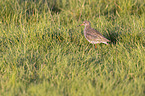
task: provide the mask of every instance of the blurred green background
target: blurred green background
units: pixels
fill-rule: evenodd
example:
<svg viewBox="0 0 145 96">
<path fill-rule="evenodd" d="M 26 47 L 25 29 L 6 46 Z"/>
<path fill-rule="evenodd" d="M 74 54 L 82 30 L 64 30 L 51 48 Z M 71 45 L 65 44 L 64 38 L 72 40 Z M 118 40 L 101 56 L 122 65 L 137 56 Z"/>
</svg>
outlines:
<svg viewBox="0 0 145 96">
<path fill-rule="evenodd" d="M 0 95 L 3 96 L 144 96 L 145 94 L 145 23 L 145 0 L 1 0 L 0 3 L 0 70 Z M 85 38 L 83 34 L 84 27 L 75 27 L 80 24 L 85 20 L 90 21 L 93 28 L 98 30 L 102 34 L 111 41 L 108 46 L 104 44 L 97 44 L 97 50 Z"/>
</svg>

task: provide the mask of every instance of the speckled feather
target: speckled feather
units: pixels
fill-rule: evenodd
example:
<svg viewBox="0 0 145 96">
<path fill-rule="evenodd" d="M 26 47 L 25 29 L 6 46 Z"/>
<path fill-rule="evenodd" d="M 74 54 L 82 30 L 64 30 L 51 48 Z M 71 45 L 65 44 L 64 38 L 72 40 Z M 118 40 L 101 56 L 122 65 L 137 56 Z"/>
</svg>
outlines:
<svg viewBox="0 0 145 96">
<path fill-rule="evenodd" d="M 96 30 L 92 28 L 91 29 L 91 25 L 89 21 L 85 21 L 84 20 L 83 25 L 85 25 L 84 33 L 85 37 L 90 43 L 94 44 L 99 43 L 103 43 L 108 45 L 108 43 L 106 43 L 111 41 L 107 39 L 103 36 L 103 35 Z"/>
<path fill-rule="evenodd" d="M 107 39 L 103 36 L 103 35 L 96 30 L 92 28 L 85 28 L 84 30 L 84 34 L 87 40 L 92 41 L 93 42 L 94 40 L 94 44 L 97 40 L 98 43 L 109 42 L 111 41 Z M 88 25 L 88 27 L 89 27 L 89 26 Z"/>
</svg>

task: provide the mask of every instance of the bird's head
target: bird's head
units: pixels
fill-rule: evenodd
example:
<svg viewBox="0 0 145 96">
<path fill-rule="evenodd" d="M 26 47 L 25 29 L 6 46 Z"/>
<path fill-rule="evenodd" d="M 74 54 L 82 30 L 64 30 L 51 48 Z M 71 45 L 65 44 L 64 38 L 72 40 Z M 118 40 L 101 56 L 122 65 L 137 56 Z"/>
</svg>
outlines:
<svg viewBox="0 0 145 96">
<path fill-rule="evenodd" d="M 83 23 L 78 26 L 80 26 L 84 25 L 86 28 L 86 26 L 90 26 L 91 25 L 89 21 L 84 21 Z"/>
</svg>

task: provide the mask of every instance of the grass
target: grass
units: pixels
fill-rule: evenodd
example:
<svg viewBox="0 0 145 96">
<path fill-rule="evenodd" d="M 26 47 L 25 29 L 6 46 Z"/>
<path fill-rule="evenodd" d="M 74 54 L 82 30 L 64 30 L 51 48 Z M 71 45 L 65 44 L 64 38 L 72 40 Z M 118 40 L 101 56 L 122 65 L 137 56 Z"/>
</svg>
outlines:
<svg viewBox="0 0 145 96">
<path fill-rule="evenodd" d="M 2 0 L 0 3 L 0 52 L 0 96 L 10 96 L 8 95 L 16 96 L 62 96 L 94 96 L 98 95 L 103 96 L 145 96 L 145 66 L 144 68 L 145 60 L 145 0 L 114 0 L 110 1 L 98 0 L 14 0 Z M 97 44 L 97 50 L 85 38 L 83 34 L 83 27 L 75 27 L 80 24 L 85 20 L 90 20 L 92 27 L 96 29 L 112 42 L 108 46 L 104 44 Z"/>
</svg>

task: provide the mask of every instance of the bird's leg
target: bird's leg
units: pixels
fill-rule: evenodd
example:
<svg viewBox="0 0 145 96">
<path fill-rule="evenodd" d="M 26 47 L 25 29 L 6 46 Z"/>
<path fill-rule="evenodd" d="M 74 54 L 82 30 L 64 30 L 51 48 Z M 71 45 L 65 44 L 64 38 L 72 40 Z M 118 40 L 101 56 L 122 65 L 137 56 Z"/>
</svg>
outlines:
<svg viewBox="0 0 145 96">
<path fill-rule="evenodd" d="M 95 43 L 95 48 L 96 50 L 97 46 Z"/>
</svg>

